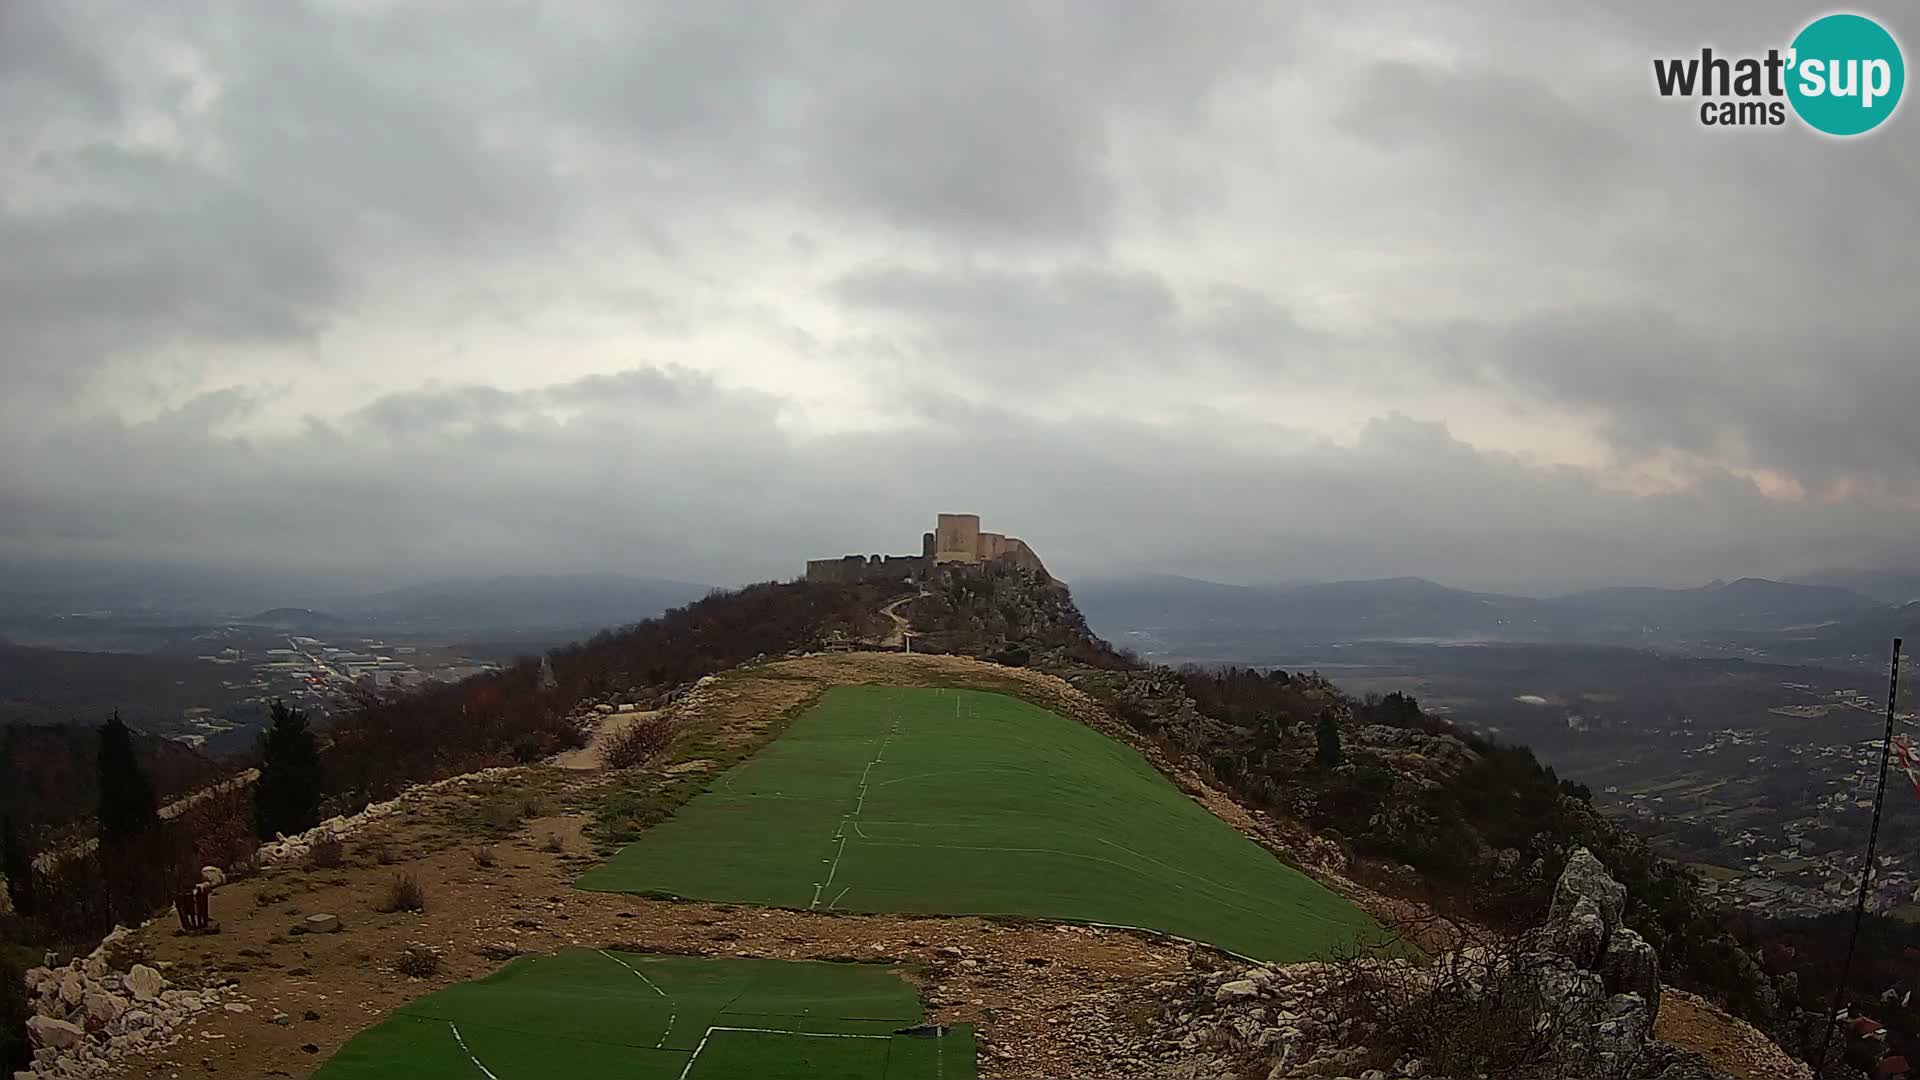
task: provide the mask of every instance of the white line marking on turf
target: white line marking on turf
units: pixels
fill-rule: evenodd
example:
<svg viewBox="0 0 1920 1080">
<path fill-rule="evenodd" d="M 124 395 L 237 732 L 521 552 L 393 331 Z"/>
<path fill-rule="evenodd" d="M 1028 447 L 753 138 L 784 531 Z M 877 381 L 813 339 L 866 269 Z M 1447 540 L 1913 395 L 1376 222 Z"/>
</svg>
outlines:
<svg viewBox="0 0 1920 1080">
<path fill-rule="evenodd" d="M 715 1032 L 733 1032 L 768 1033 L 810 1038 L 876 1039 L 890 1041 L 893 1035 L 885 1035 L 837 1033 L 819 1033 L 752 1027 L 710 1026 L 706 1030 L 695 1050 L 679 1075 L 679 1080 L 684 1080 L 689 1075 L 696 1060 Z"/>
<path fill-rule="evenodd" d="M 846 826 L 850 820 L 854 825 L 855 831 L 865 838 L 864 832 L 860 830 L 858 818 L 863 809 L 868 789 L 868 777 L 874 765 L 881 762 L 885 749 L 899 729 L 902 717 L 897 713 L 887 735 L 881 741 L 872 760 L 867 763 L 860 780 L 856 807 L 852 814 L 843 817 L 834 837 L 839 843 L 831 864 L 829 873 L 825 881 L 816 883 L 814 895 L 809 905 L 810 909 L 817 909 L 823 890 L 832 884 L 845 849 L 847 839 Z"/>
<path fill-rule="evenodd" d="M 669 995 L 643 973 L 605 950 L 596 950 L 601 955 L 627 969 L 669 1003 L 670 1010 L 669 1019 L 661 1037 L 655 1048 L 660 1050 L 669 1036 L 677 1019 L 677 1005 Z"/>
<path fill-rule="evenodd" d="M 469 1049 L 456 1025 L 449 1020 L 448 1025 L 456 1041 L 472 1062 L 488 1080 L 498 1080 L 495 1074 L 490 1071 Z"/>
<path fill-rule="evenodd" d="M 841 891 L 830 904 L 828 910 L 834 910 L 839 902 L 842 900 L 851 887 L 847 885 Z"/>
</svg>

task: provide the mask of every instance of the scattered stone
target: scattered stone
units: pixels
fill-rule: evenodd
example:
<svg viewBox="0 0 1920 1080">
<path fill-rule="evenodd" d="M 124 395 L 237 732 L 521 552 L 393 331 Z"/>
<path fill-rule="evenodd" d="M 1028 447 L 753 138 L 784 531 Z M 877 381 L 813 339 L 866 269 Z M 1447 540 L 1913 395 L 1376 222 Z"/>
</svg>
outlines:
<svg viewBox="0 0 1920 1080">
<path fill-rule="evenodd" d="M 230 1002 L 224 1005 L 225 1011 L 231 1014 L 244 1014 L 251 1011 L 251 1006 L 243 1002 Z"/>
<path fill-rule="evenodd" d="M 143 964 L 135 964 L 124 977 L 124 986 L 136 1001 L 153 1001 L 166 985 L 166 981 L 156 969 Z"/>
<path fill-rule="evenodd" d="M 81 1027 L 65 1021 L 37 1014 L 27 1020 L 27 1027 L 36 1045 L 55 1050 L 67 1049 L 80 1043 L 86 1034 Z"/>
<path fill-rule="evenodd" d="M 126 1011 L 127 1005 L 126 1001 L 117 995 L 89 989 L 84 995 L 83 1004 L 88 1016 L 103 1025 L 117 1018 Z"/>
</svg>

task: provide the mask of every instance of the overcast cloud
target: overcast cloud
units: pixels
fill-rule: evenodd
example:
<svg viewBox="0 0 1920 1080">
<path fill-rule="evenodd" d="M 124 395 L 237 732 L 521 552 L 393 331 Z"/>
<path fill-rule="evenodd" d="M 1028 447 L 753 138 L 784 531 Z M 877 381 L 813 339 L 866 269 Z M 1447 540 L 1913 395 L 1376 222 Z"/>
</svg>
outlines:
<svg viewBox="0 0 1920 1080">
<path fill-rule="evenodd" d="M 914 549 L 936 510 L 968 510 L 1032 543 L 1065 578 L 1158 569 L 1235 581 L 1417 575 L 1469 586 L 1538 590 L 1622 581 L 1672 583 L 1843 566 L 1920 566 L 1920 120 L 1911 101 L 1876 135 L 1831 141 L 1798 127 L 1715 130 L 1652 91 L 1650 57 L 1782 45 L 1819 9 L 1775 3 L 1584 5 L 1402 3 L 1396 6 L 1101 0 L 1067 3 L 67 3 L 0 4 L 0 558 L 126 559 L 327 573 L 371 584 L 459 574 L 603 569 L 721 583 L 792 575 L 806 556 Z M 1902 5 L 1873 13 L 1915 52 L 1920 20 Z"/>
</svg>

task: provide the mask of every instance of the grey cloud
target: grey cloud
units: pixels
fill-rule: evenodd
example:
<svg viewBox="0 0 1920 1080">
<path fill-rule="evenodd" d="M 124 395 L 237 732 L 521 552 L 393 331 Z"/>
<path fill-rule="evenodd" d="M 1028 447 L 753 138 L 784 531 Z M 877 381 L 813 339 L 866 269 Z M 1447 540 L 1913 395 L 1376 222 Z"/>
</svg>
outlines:
<svg viewBox="0 0 1920 1080">
<path fill-rule="evenodd" d="M 1912 517 L 1845 503 L 1846 516 L 1805 514 L 1762 497 L 1751 485 L 1725 476 L 1686 494 L 1649 499 L 1610 492 L 1596 475 L 1473 450 L 1440 425 L 1387 415 L 1370 425 L 1353 448 L 1311 444 L 1280 461 L 1247 449 L 1245 424 L 1169 427 L 1114 420 L 1043 422 L 978 404 L 947 411 L 907 439 L 874 433 L 803 437 L 784 432 L 766 395 L 715 389 L 610 423 L 612 411 L 560 421 L 543 410 L 585 388 L 577 382 L 505 395 L 462 386 L 380 403 L 345 423 L 237 440 L 208 434 L 206 425 L 104 425 L 57 440 L 13 446 L 1 489 L 18 510 L 0 536 L 0 555 L 132 556 L 271 568 L 294 552 L 305 569 L 371 577 L 605 567 L 720 582 L 792 575 L 805 555 L 911 547 L 929 513 L 971 508 L 1027 538 L 1068 577 L 1157 566 L 1234 579 L 1419 573 L 1469 584 L 1540 588 L 1650 576 L 1682 580 L 1745 572 L 1790 572 L 1838 550 L 1864 519 L 1898 534 Z M 435 439 L 368 438 L 394 414 L 441 426 Z M 618 380 L 680 382 L 672 372 L 640 369 Z M 1895 543 L 1848 550 L 1885 558 L 1902 554 Z M 65 469 L 57 483 L 42 468 L 57 459 Z"/>
<path fill-rule="evenodd" d="M 1920 163 L 1910 110 L 1881 138 L 1837 145 L 1795 131 L 1711 133 L 1649 91 L 1647 58 L 1715 43 L 1764 46 L 1799 24 L 1788 5 L 1733 14 L 1649 3 L 1567 15 L 1532 5 L 1430 7 L 1394 35 L 1344 33 L 1345 8 L 1303 20 L 1258 3 L 700 4 L 61 7 L 31 0 L 0 7 L 0 379 L 0 546 L 9 551 L 329 565 L 366 574 L 606 566 L 718 580 L 789 572 L 800 555 L 912 542 L 928 512 L 969 507 L 1024 535 L 1068 573 L 1157 565 L 1240 578 L 1416 573 L 1494 586 L 1528 580 L 1692 579 L 1915 555 L 1883 537 L 1911 531 L 1920 455 L 1909 417 L 1920 332 L 1906 294 L 1920 277 Z M 1469 445 L 1438 418 L 1463 397 L 1490 411 L 1515 403 L 1592 427 L 1624 462 L 1687 455 L 1690 487 L 1654 498 L 1618 494 L 1605 471 L 1543 466 Z M 316 415 L 284 424 L 301 366 L 347 368 Z M 171 381 L 134 423 L 96 384 L 119 371 L 137 388 Z M 1769 500 L 1738 473 L 1779 469 L 1832 499 Z M 514 350 L 604 373 L 533 387 Z M 1241 418 L 1268 406 L 1302 430 Z M 1307 412 L 1334 398 L 1350 401 L 1336 422 Z"/>
</svg>

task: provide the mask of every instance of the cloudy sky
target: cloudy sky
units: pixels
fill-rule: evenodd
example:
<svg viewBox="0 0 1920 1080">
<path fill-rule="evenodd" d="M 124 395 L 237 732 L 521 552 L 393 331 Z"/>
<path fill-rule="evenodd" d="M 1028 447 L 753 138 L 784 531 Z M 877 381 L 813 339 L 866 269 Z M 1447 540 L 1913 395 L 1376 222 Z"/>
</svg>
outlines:
<svg viewBox="0 0 1920 1080">
<path fill-rule="evenodd" d="M 1528 590 L 1920 562 L 1920 118 L 1911 102 L 1875 135 L 1842 142 L 1797 127 L 1714 130 L 1652 90 L 1651 57 L 1782 47 L 1819 8 L 1772 3 L 1294 5 L 1267 2 L 823 3 L 108 3 L 0 2 L 0 558 L 106 559 L 306 571 L 386 584 L 463 573 L 604 569 L 722 583 L 791 575 L 805 556 L 914 548 L 936 510 L 968 510 L 1032 543 L 1064 578 L 1158 569 L 1244 582 L 1415 574 L 1464 585 Z M 1920 16 L 1886 3 L 1872 12 L 1915 50 Z"/>
</svg>

